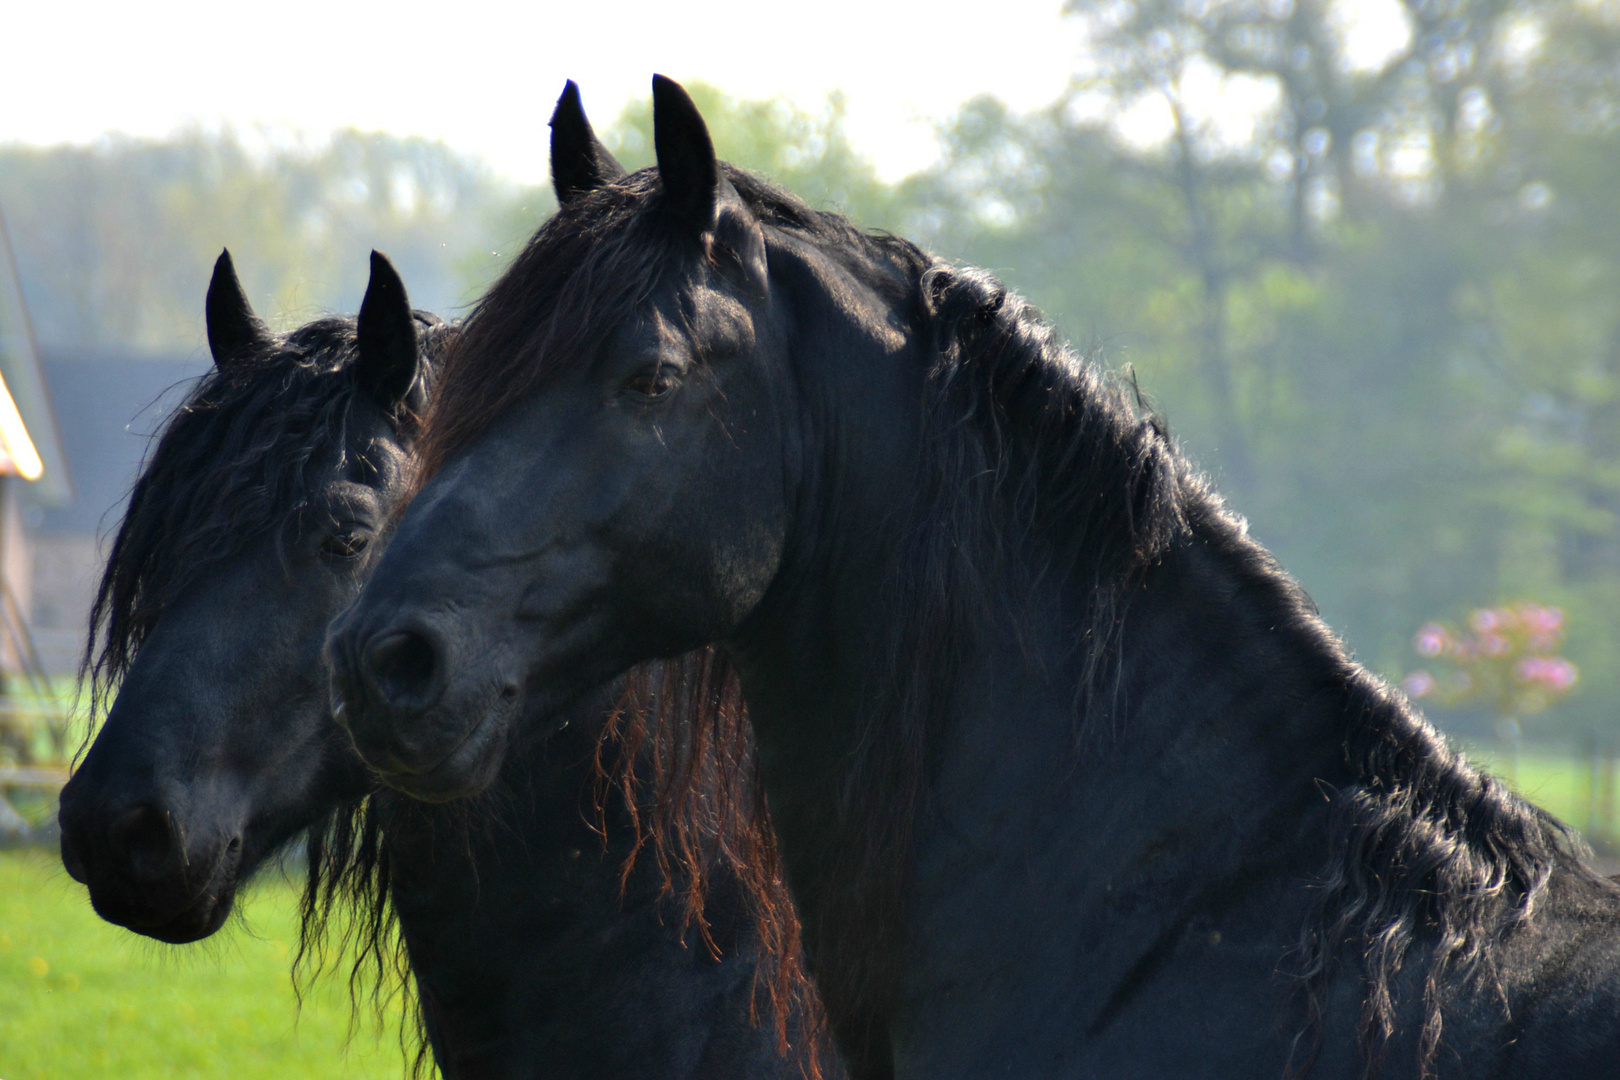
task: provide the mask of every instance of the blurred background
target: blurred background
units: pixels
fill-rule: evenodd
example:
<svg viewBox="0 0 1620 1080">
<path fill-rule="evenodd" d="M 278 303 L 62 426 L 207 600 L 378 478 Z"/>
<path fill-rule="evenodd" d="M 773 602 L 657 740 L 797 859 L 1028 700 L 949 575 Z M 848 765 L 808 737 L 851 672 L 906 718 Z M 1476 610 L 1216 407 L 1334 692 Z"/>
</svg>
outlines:
<svg viewBox="0 0 1620 1080">
<path fill-rule="evenodd" d="M 228 244 L 255 304 L 279 328 L 358 305 L 372 246 L 395 258 L 419 307 L 462 313 L 553 206 L 546 179 L 546 118 L 565 77 L 577 78 L 603 137 L 632 167 L 651 162 L 647 78 L 654 69 L 683 80 L 699 99 L 723 157 L 766 173 L 814 204 L 916 239 L 945 257 L 991 268 L 1041 306 L 1079 350 L 1129 377 L 1367 664 L 1404 686 L 1469 751 L 1608 850 L 1620 840 L 1615 781 L 1620 745 L 1620 0 L 1019 0 L 795 5 L 623 3 L 564 13 L 497 3 L 354 5 L 292 1 L 274 6 L 52 4 L 0 14 L 0 214 L 0 372 L 38 460 L 33 480 L 16 461 L 0 484 L 0 670 L 0 834 L 48 839 L 51 792 L 71 739 L 63 725 L 97 561 L 150 434 L 206 360 L 201 303 L 213 259 Z M 10 949 L 0 890 L 0 1029 L 8 1022 L 6 964 L 37 960 Z M 22 973 L 18 985 L 45 994 L 54 976 Z M 0 1031 L 0 1073 L 34 1076 L 10 1060 Z"/>
</svg>

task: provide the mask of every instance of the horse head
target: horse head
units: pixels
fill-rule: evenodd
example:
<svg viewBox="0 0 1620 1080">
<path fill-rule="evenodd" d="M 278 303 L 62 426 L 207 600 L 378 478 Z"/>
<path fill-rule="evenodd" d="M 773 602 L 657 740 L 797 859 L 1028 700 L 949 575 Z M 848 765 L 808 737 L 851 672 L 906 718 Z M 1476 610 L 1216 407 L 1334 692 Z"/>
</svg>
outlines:
<svg viewBox="0 0 1620 1080">
<path fill-rule="evenodd" d="M 227 252 L 218 259 L 207 297 L 208 340 L 216 364 L 167 423 L 136 485 L 102 578 L 93 619 L 99 651 L 90 658 L 96 698 L 117 689 L 104 723 L 60 799 L 63 862 L 104 918 L 160 940 L 179 943 L 207 936 L 224 924 L 239 884 L 333 803 L 363 796 L 371 783 L 342 732 L 329 722 L 320 649 L 326 624 L 358 591 L 391 511 L 407 489 L 415 415 L 425 401 L 422 338 L 442 334 L 434 317 L 411 312 L 401 278 L 384 256 L 373 252 L 371 279 L 358 320 L 324 319 L 278 338 L 254 316 Z"/>
</svg>

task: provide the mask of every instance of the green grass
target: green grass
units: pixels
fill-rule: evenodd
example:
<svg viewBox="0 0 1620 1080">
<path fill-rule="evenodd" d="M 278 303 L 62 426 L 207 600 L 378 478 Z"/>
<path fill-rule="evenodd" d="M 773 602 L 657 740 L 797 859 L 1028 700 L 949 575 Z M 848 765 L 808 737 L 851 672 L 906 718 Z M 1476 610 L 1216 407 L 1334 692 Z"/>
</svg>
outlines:
<svg viewBox="0 0 1620 1080">
<path fill-rule="evenodd" d="M 397 1012 L 380 1038 L 369 1020 L 348 1040 L 350 1009 L 343 981 L 327 978 L 298 1012 L 288 973 L 296 926 L 297 888 L 272 874 L 240 902 L 244 915 L 206 944 L 166 947 L 103 922 L 91 911 L 84 889 L 66 877 L 51 852 L 0 852 L 0 1080 L 42 1080 L 179 1078 L 400 1080 L 406 1069 L 395 1038 Z M 1534 747 L 1521 754 L 1510 781 L 1520 792 L 1583 831 L 1602 802 L 1593 798 L 1592 768 L 1572 755 Z M 1469 759 L 1509 780 L 1504 753 L 1487 744 L 1465 747 Z M 1620 822 L 1600 823 L 1592 840 L 1613 847 Z"/>
<path fill-rule="evenodd" d="M 1600 853 L 1613 853 L 1620 848 L 1620 800 L 1612 787 L 1608 799 L 1604 798 L 1601 771 L 1572 751 L 1562 753 L 1556 748 L 1530 746 L 1520 753 L 1515 767 L 1505 749 L 1494 744 L 1466 743 L 1459 746 L 1470 761 L 1506 782 L 1520 794 L 1580 831 Z"/>
<path fill-rule="evenodd" d="M 343 980 L 325 979 L 298 1012 L 288 973 L 297 930 L 296 887 L 273 874 L 240 902 L 246 914 L 205 944 L 166 947 L 101 921 L 91 909 L 84 889 L 66 877 L 52 853 L 38 851 L 0 852 L 0 1079 L 15 1080 L 226 1078 L 231 1080 L 349 1078 L 399 1080 L 405 1068 L 395 1035 L 397 1012 L 379 1039 L 369 1019 L 349 1041 L 349 1003 Z"/>
</svg>

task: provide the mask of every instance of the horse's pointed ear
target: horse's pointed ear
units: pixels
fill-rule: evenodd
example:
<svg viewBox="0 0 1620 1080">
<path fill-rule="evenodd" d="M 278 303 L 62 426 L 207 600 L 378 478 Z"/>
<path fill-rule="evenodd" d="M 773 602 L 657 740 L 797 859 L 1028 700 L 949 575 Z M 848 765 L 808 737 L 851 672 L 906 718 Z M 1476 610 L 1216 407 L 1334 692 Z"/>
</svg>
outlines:
<svg viewBox="0 0 1620 1080">
<path fill-rule="evenodd" d="M 271 338 L 268 329 L 255 315 L 234 269 L 234 264 L 228 249 L 223 251 L 216 261 L 205 301 L 205 313 L 208 343 L 216 365 L 222 367 L 263 346 Z"/>
<path fill-rule="evenodd" d="M 387 256 L 374 250 L 371 255 L 370 281 L 357 319 L 357 357 L 354 371 L 358 386 L 380 404 L 390 408 L 405 400 L 416 383 L 420 359 L 416 325 L 403 282 Z"/>
<path fill-rule="evenodd" d="M 720 194 L 720 171 L 710 133 L 692 98 L 679 84 L 661 75 L 653 75 L 654 140 L 666 208 L 679 220 L 700 234 L 713 228 Z"/>
<path fill-rule="evenodd" d="M 551 128 L 551 169 L 554 188 L 559 204 L 566 204 L 583 194 L 595 190 L 624 176 L 625 169 L 597 137 L 583 109 L 577 85 L 568 79 L 549 123 Z"/>
<path fill-rule="evenodd" d="M 653 76 L 654 107 L 654 139 L 666 210 L 696 235 L 708 234 L 735 257 L 746 281 L 758 293 L 768 289 L 766 248 L 761 224 L 740 199 L 731 184 L 723 179 L 709 131 L 691 96 L 676 82 L 660 75 Z"/>
</svg>

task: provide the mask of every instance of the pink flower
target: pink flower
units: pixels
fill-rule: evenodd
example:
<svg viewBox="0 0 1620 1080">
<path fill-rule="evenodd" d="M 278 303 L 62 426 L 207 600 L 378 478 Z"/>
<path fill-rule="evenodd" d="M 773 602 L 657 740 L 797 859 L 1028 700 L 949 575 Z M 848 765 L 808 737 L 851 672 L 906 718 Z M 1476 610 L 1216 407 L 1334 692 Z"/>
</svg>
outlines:
<svg viewBox="0 0 1620 1080">
<path fill-rule="evenodd" d="M 1531 657 L 1520 661 L 1515 667 L 1515 674 L 1522 682 L 1538 684 L 1557 693 L 1567 692 L 1577 683 L 1579 675 L 1578 668 L 1571 662 L 1561 657 Z"/>
<path fill-rule="evenodd" d="M 1519 609 L 1519 617 L 1525 627 L 1530 633 L 1539 637 L 1554 637 L 1562 631 L 1564 620 L 1564 614 L 1560 609 L 1553 607 L 1545 607 L 1534 604 L 1524 604 Z"/>
<path fill-rule="evenodd" d="M 1425 697 L 1436 689 L 1438 684 L 1434 677 L 1424 670 L 1419 669 L 1406 676 L 1402 683 L 1402 687 L 1409 698 L 1418 699 Z"/>
<path fill-rule="evenodd" d="M 1444 627 L 1437 623 L 1430 622 L 1419 629 L 1414 639 L 1414 647 L 1419 654 L 1426 657 L 1435 657 L 1446 651 L 1451 639 Z"/>
<path fill-rule="evenodd" d="M 1481 608 L 1472 612 L 1469 620 L 1471 628 L 1480 633 L 1488 633 L 1506 628 L 1512 621 L 1512 614 L 1507 610 L 1500 608 Z"/>
<path fill-rule="evenodd" d="M 1551 688 L 1561 692 L 1566 692 L 1575 685 L 1579 677 L 1578 669 L 1575 664 L 1561 657 L 1555 657 L 1546 661 L 1546 682 Z"/>
<path fill-rule="evenodd" d="M 1480 634 L 1477 640 L 1478 651 L 1487 656 L 1498 657 L 1506 655 L 1511 649 L 1511 642 L 1500 634 L 1489 632 L 1485 632 Z"/>
</svg>

